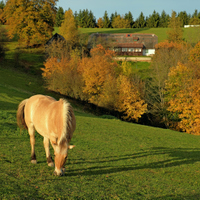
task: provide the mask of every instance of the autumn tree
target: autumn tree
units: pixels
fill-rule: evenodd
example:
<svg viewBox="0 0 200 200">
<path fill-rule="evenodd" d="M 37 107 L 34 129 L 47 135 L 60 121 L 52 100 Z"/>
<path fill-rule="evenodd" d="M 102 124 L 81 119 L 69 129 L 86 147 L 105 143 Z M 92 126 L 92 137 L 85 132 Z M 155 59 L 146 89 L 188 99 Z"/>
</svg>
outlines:
<svg viewBox="0 0 200 200">
<path fill-rule="evenodd" d="M 125 17 L 121 17 L 119 14 L 117 17 L 115 17 L 112 23 L 112 27 L 115 28 L 131 28 L 130 21 L 129 20 L 124 18 Z"/>
<path fill-rule="evenodd" d="M 90 96 L 89 101 L 94 104 L 99 105 L 99 99 L 106 80 L 108 76 L 113 74 L 114 72 L 114 68 L 116 65 L 116 63 L 112 62 L 112 58 L 114 54 L 114 52 L 110 50 L 105 50 L 102 45 L 97 45 L 97 48 L 92 49 L 91 52 L 91 58 L 87 57 L 82 59 L 81 64 L 80 62 L 79 70 L 83 76 L 83 79 L 85 83 L 84 90 L 82 90 Z"/>
<path fill-rule="evenodd" d="M 179 43 L 183 41 L 183 29 L 181 28 L 182 24 L 182 23 L 179 17 L 176 16 L 176 12 L 174 11 L 173 11 L 170 19 L 169 22 L 168 28 L 169 28 L 171 29 L 167 32 L 168 38 L 168 39 L 171 43 L 171 41 L 173 42 L 177 42 Z"/>
<path fill-rule="evenodd" d="M 103 28 L 103 19 L 101 18 L 99 18 L 97 22 L 98 29 L 99 28 Z"/>
<path fill-rule="evenodd" d="M 167 127 L 168 125 L 168 115 L 167 106 L 165 98 L 165 85 L 171 67 L 176 66 L 178 62 L 187 63 L 188 61 L 188 57 L 190 49 L 190 48 L 191 47 L 186 44 L 177 43 L 166 41 L 159 43 L 156 46 L 156 52 L 152 60 L 149 73 L 150 79 L 146 81 L 146 88 L 145 99 L 148 104 L 148 109 L 150 116 L 153 116 L 152 121 L 152 123 L 164 123 Z"/>
<path fill-rule="evenodd" d="M 63 23 L 62 23 L 60 28 L 59 29 L 60 32 L 59 32 L 65 39 L 67 43 L 71 48 L 77 44 L 79 42 L 78 29 L 75 18 L 74 17 L 73 13 L 71 9 L 69 9 L 69 10 L 65 12 L 65 15 Z"/>
<path fill-rule="evenodd" d="M 172 113 L 173 113 L 171 119 L 173 126 L 175 121 L 178 124 L 174 127 L 191 134 L 197 135 L 200 135 L 200 89 L 199 84 L 200 86 L 199 72 L 197 75 L 194 70 L 195 68 L 188 65 L 189 66 L 187 66 L 180 63 L 175 67 L 171 68 L 168 81 L 166 83 L 166 97 L 169 104 L 168 110 Z"/>
<path fill-rule="evenodd" d="M 5 18 L 3 14 L 4 14 L 4 10 L 3 12 L 5 5 L 3 0 L 1 1 L 0 2 L 0 24 L 4 24 L 5 22 Z"/>
<path fill-rule="evenodd" d="M 8 0 L 4 9 L 4 13 L 6 17 L 7 23 L 8 25 L 9 23 L 9 31 L 8 33 L 10 38 L 14 37 L 15 34 L 17 34 L 19 38 L 19 41 L 23 43 L 28 46 L 36 44 L 44 44 L 52 35 L 56 10 L 56 9 L 55 5 L 57 0 L 51 0 L 43 1 L 37 0 L 33 1 L 17 0 L 19 1 L 12 0 Z"/>
</svg>

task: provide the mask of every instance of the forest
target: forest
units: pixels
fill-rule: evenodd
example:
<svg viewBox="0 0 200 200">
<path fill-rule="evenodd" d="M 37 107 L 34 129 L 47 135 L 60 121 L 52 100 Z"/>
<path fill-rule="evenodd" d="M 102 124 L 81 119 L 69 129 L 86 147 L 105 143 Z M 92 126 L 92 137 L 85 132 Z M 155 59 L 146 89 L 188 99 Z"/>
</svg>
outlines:
<svg viewBox="0 0 200 200">
<path fill-rule="evenodd" d="M 109 16 L 107 11 L 105 11 L 103 16 L 97 19 L 91 10 L 85 9 L 77 11 L 73 13 L 77 24 L 79 28 L 158 28 L 156 27 L 164 28 L 168 27 L 168 25 L 170 18 L 170 13 L 166 13 L 164 9 L 161 13 L 159 13 L 154 10 L 152 14 L 148 16 L 144 16 L 142 10 L 140 14 L 135 20 L 131 11 L 128 12 L 123 15 L 118 14 L 117 12 L 113 13 Z M 184 27 L 184 25 L 199 25 L 200 23 L 200 11 L 199 13 L 197 9 L 192 13 L 187 13 L 186 11 L 182 11 L 176 14 L 179 18 L 180 16 L 181 22 L 181 27 Z M 65 11 L 62 7 L 56 7 L 52 9 L 56 11 L 54 26 L 59 27 L 60 27 L 64 19 L 64 15 Z M 4 15 L 3 16 L 5 4 L 3 0 L 1 0 L 0 3 L 0 24 L 6 24 L 6 19 Z M 22 1 L 19 1 L 19 5 L 20 3 Z M 54 3 L 57 1 L 53 1 Z"/>
</svg>

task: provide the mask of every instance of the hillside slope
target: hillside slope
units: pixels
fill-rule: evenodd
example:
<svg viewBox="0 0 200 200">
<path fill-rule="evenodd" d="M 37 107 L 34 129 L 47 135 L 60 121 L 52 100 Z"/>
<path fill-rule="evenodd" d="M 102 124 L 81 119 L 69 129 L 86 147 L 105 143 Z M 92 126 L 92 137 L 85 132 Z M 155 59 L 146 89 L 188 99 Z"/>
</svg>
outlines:
<svg viewBox="0 0 200 200">
<path fill-rule="evenodd" d="M 80 108 L 75 108 L 75 113 L 77 121 L 77 127 L 72 142 L 77 147 L 70 151 L 69 158 L 66 164 L 67 168 L 65 177 L 53 177 L 53 169 L 47 166 L 42 139 L 37 133 L 36 138 L 36 152 L 38 160 L 38 164 L 33 166 L 30 162 L 30 147 L 28 135 L 26 131 L 20 131 L 16 125 L 16 113 L 17 107 L 20 101 L 36 93 L 49 94 L 45 89 L 41 87 L 41 80 L 34 77 L 12 69 L 8 69 L 0 67 L 0 157 L 0 198 L 3 199 L 200 199 L 199 185 L 200 179 L 200 137 L 163 129 L 139 125 L 120 121 L 109 116 L 98 117 L 84 112 Z"/>
</svg>

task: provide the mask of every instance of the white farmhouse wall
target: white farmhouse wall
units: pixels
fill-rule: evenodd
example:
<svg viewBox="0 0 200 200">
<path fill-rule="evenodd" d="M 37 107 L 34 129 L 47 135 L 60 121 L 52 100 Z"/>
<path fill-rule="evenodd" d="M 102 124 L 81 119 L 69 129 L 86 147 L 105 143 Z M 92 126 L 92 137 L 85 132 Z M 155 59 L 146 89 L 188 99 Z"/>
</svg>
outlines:
<svg viewBox="0 0 200 200">
<path fill-rule="evenodd" d="M 155 49 L 144 49 L 143 51 L 143 55 L 146 56 L 150 56 L 155 54 Z"/>
</svg>

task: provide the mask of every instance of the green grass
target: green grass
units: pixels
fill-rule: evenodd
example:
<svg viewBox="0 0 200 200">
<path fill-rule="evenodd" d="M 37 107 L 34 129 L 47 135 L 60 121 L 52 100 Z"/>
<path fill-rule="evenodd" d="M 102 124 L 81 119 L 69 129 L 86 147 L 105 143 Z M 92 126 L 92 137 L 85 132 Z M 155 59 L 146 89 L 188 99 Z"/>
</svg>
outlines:
<svg viewBox="0 0 200 200">
<path fill-rule="evenodd" d="M 28 135 L 26 131 L 21 131 L 17 128 L 16 121 L 16 113 L 17 107 L 20 101 L 36 93 L 49 94 L 41 85 L 41 80 L 33 75 L 29 75 L 6 66 L 2 67 L 1 62 L 0 67 L 0 157 L 0 199 L 174 199 L 178 200 L 187 199 L 200 199 L 199 187 L 200 177 L 200 140 L 199 136 L 195 136 L 164 129 L 145 126 L 121 121 L 110 116 L 106 116 L 98 117 L 94 115 L 83 112 L 80 108 L 75 108 L 75 113 L 77 121 L 77 127 L 71 143 L 77 145 L 74 149 L 70 151 L 67 163 L 66 176 L 62 177 L 57 177 L 53 176 L 53 169 L 47 166 L 43 144 L 41 135 L 36 134 L 36 151 L 38 164 L 34 165 L 30 163 L 30 147 Z"/>
<path fill-rule="evenodd" d="M 167 39 L 167 30 L 168 32 L 169 28 L 130 28 L 126 29 L 108 28 L 100 28 L 102 29 L 96 28 L 79 28 L 80 32 L 83 33 L 90 34 L 99 32 L 97 33 L 147 33 L 154 34 L 158 36 L 158 42 L 161 42 Z M 188 41 L 192 43 L 194 43 L 198 42 L 200 38 L 199 34 L 200 28 L 183 28 L 183 38 Z M 59 28 L 57 27 L 54 28 L 54 33 L 59 33 Z"/>
</svg>

